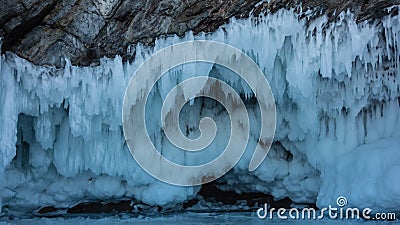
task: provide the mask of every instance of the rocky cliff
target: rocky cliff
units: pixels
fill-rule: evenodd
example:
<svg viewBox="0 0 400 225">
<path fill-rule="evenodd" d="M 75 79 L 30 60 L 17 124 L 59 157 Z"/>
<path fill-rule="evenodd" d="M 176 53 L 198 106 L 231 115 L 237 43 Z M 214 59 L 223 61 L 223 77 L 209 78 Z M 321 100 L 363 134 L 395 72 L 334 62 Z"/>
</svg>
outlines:
<svg viewBox="0 0 400 225">
<path fill-rule="evenodd" d="M 38 65 L 49 65 L 62 66 L 65 58 L 69 58 L 76 65 L 86 65 L 97 64 L 99 58 L 120 55 L 126 60 L 131 58 L 135 52 L 128 52 L 128 47 L 140 42 L 146 45 L 152 45 L 157 37 L 174 34 L 181 36 L 187 31 L 200 32 L 212 32 L 233 17 L 244 18 L 277 11 L 282 8 L 295 8 L 311 17 L 326 14 L 333 21 L 342 10 L 351 10 L 358 21 L 379 19 L 388 13 L 386 8 L 395 4 L 400 4 L 400 0 L 358 0 L 354 1 L 344 0 L 307 0 L 303 1 L 273 0 L 269 2 L 259 2 L 259 0 L 234 0 L 230 1 L 198 0 L 172 0 L 151 1 L 140 0 L 136 1 L 124 0 L 1 0 L 0 17 L 0 36 L 3 37 L 2 52 L 10 51 Z"/>
</svg>

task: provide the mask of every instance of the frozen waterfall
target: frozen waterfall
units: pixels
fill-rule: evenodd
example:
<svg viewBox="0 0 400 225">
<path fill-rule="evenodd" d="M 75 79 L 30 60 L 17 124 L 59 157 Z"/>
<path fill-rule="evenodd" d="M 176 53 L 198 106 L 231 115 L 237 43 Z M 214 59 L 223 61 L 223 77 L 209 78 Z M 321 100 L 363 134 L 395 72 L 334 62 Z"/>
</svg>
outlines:
<svg viewBox="0 0 400 225">
<path fill-rule="evenodd" d="M 33 209 L 43 206 L 67 207 L 84 200 L 134 198 L 152 205 L 176 204 L 195 196 L 200 187 L 180 187 L 168 185 L 154 179 L 137 165 L 126 146 L 123 134 L 121 113 L 124 92 L 131 76 L 141 63 L 156 51 L 172 44 L 189 40 L 214 40 L 229 44 L 243 51 L 256 61 L 268 79 L 276 101 L 277 123 L 275 140 L 266 161 L 254 173 L 247 170 L 252 152 L 248 150 L 234 170 L 221 178 L 223 189 L 241 192 L 268 192 L 278 199 L 287 196 L 297 203 L 317 203 L 318 207 L 333 204 L 338 196 L 346 196 L 351 206 L 390 210 L 400 209 L 400 78 L 400 15 L 388 16 L 379 21 L 356 23 L 351 13 L 342 13 L 339 20 L 330 23 L 324 15 L 311 22 L 290 10 L 281 10 L 276 13 L 257 18 L 241 20 L 233 19 L 214 33 L 194 35 L 190 32 L 181 38 L 174 36 L 157 39 L 154 47 L 136 46 L 135 61 L 124 63 L 120 57 L 101 59 L 100 66 L 88 67 L 72 66 L 68 61 L 63 69 L 36 66 L 10 53 L 0 56 L 0 203 L 10 209 Z M 223 69 L 210 65 L 203 65 L 189 70 L 223 78 L 244 96 L 249 113 L 253 118 L 249 149 L 256 144 L 258 128 L 257 123 L 258 110 L 252 99 L 252 92 L 246 85 Z M 189 136 L 195 137 L 199 120 L 203 114 L 213 116 L 219 126 L 226 126 L 226 117 L 213 101 L 191 102 L 190 113 L 182 113 L 181 118 Z M 149 101 L 154 110 L 150 116 L 159 118 L 162 99 L 176 83 L 186 78 L 182 68 L 176 68 L 161 79 Z M 148 127 L 156 147 L 175 160 L 197 162 L 194 158 L 180 158 L 161 135 L 157 123 Z M 198 152 L 195 158 L 205 161 L 217 155 Z M 226 144 L 224 136 L 217 136 L 215 145 L 221 148 Z"/>
</svg>

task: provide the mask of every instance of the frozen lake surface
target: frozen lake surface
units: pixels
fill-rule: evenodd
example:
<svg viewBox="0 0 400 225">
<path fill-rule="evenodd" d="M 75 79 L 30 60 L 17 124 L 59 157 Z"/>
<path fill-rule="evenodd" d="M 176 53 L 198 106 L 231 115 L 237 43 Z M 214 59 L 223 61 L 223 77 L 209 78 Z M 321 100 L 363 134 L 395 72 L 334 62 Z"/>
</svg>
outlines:
<svg viewBox="0 0 400 225">
<path fill-rule="evenodd" d="M 268 219 L 262 220 L 258 218 L 255 213 L 228 213 L 224 214 L 192 213 L 164 216 L 150 218 L 150 217 L 131 218 L 127 216 L 110 217 L 100 218 L 75 217 L 71 218 L 43 218 L 23 219 L 11 220 L 9 221 L 1 220 L 0 225 L 29 225 L 33 224 L 48 225 L 56 224 L 61 225 L 73 224 L 76 225 L 82 224 L 89 225 L 108 225 L 131 224 L 150 224 L 154 225 L 159 224 L 191 224 L 195 225 L 206 224 L 227 225 L 234 224 L 317 224 L 330 224 L 339 225 L 346 224 L 350 225 L 355 224 L 366 224 L 370 225 L 375 224 L 400 224 L 400 220 L 394 221 L 376 221 L 354 220 L 330 220 L 326 219 L 322 220 L 284 220 L 276 219 L 270 220 Z"/>
</svg>

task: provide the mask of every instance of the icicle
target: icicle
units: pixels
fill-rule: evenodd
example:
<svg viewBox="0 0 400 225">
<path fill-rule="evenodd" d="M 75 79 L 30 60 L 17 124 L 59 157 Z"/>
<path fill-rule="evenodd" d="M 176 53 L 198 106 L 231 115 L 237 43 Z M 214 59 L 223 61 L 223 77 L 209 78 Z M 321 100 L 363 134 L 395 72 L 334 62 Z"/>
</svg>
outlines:
<svg viewBox="0 0 400 225">
<path fill-rule="evenodd" d="M 136 45 L 135 60 L 131 63 L 124 63 L 119 55 L 112 59 L 102 58 L 98 67 L 74 67 L 67 58 L 64 69 L 37 67 L 16 56 L 0 56 L 0 174 L 8 166 L 15 155 L 17 139 L 17 121 L 19 113 L 31 117 L 35 136 L 27 140 L 35 153 L 43 157 L 34 157 L 31 174 L 39 179 L 27 181 L 20 176 L 18 182 L 0 180 L 9 190 L 16 190 L 25 185 L 46 196 L 37 200 L 23 195 L 18 201 L 32 204 L 67 205 L 76 202 L 75 195 L 82 199 L 90 197 L 112 197 L 131 196 L 150 204 L 166 204 L 184 201 L 196 193 L 194 189 L 170 187 L 156 181 L 140 169 L 134 162 L 126 146 L 122 130 L 121 112 L 123 94 L 130 78 L 141 63 L 162 48 L 179 42 L 197 39 L 220 41 L 240 49 L 254 59 L 265 74 L 273 90 L 277 107 L 277 128 L 276 139 L 282 146 L 274 145 L 274 150 L 267 162 L 252 174 L 244 175 L 255 185 L 237 184 L 238 189 L 252 191 L 256 188 L 273 194 L 277 198 L 288 196 L 295 202 L 315 202 L 318 194 L 318 205 L 330 204 L 337 187 L 346 185 L 348 181 L 340 179 L 333 169 L 339 159 L 365 149 L 367 153 L 376 154 L 367 147 L 381 139 L 399 138 L 400 134 L 396 128 L 400 126 L 399 104 L 395 99 L 400 95 L 399 82 L 400 15 L 388 16 L 375 24 L 362 23 L 357 25 L 351 12 L 340 13 L 338 21 L 328 23 L 326 15 L 311 21 L 301 20 L 293 10 L 279 10 L 260 19 L 256 27 L 251 19 L 233 19 L 214 33 L 194 35 L 191 31 L 181 38 L 174 36 L 157 39 L 154 47 L 146 47 L 141 44 Z M 225 81 L 241 94 L 249 107 L 249 115 L 253 116 L 249 149 L 257 143 L 255 136 L 259 130 L 257 105 L 252 102 L 253 93 L 247 84 L 229 71 L 212 64 L 201 63 L 182 65 L 167 72 L 154 87 L 148 102 L 150 110 L 147 129 L 160 151 L 172 159 L 186 164 L 203 162 L 215 156 L 219 152 L 179 155 L 160 131 L 159 111 L 166 96 L 176 84 L 193 76 L 213 76 Z M 205 99 L 202 105 L 191 99 L 189 115 L 182 117 L 182 126 L 189 137 L 196 137 L 198 120 L 205 115 L 213 117 L 222 133 L 217 135 L 215 149 L 223 149 L 229 129 L 221 107 Z M 233 172 L 224 178 L 230 183 L 234 183 L 245 173 L 252 152 L 245 154 Z M 371 202 L 381 202 L 381 207 L 393 204 L 398 208 L 400 200 L 395 198 L 391 201 L 382 194 L 375 197 Z M 202 84 L 195 87 L 187 87 L 179 90 L 174 98 L 187 98 L 187 93 L 195 89 L 201 90 Z M 293 155 L 291 162 L 284 161 L 275 152 L 284 148 Z M 364 118 L 365 111 L 374 112 L 373 107 L 383 102 L 382 113 L 373 113 Z M 51 162 L 56 167 L 57 179 L 47 170 Z M 143 93 L 135 93 L 131 101 L 143 98 Z M 41 178 L 52 184 L 50 188 L 40 183 Z M 17 174 L 18 169 L 11 166 L 7 172 Z M 353 196 L 355 201 L 364 196 Z M 382 155 L 390 156 L 391 150 Z M 380 34 L 384 31 L 385 41 Z M 376 160 L 385 160 L 376 156 Z M 330 182 L 337 184 L 329 186 Z"/>
</svg>

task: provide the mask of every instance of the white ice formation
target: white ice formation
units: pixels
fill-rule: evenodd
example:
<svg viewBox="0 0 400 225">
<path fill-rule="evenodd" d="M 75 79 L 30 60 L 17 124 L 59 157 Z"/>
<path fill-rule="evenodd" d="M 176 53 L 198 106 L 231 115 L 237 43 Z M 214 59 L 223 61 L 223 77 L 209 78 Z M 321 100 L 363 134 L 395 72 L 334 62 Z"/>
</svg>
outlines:
<svg viewBox="0 0 400 225">
<path fill-rule="evenodd" d="M 248 191 L 270 193 L 277 198 L 289 197 L 296 203 L 315 203 L 319 206 L 334 205 L 338 196 L 346 196 L 350 206 L 366 207 L 389 210 L 400 209 L 400 81 L 400 15 L 391 15 L 373 23 L 363 22 L 357 24 L 351 13 L 342 13 L 337 21 L 330 23 L 324 15 L 312 21 L 301 19 L 292 10 L 281 10 L 258 19 L 232 20 L 214 33 L 194 35 L 189 32 L 183 39 L 176 36 L 158 39 L 153 47 L 136 46 L 136 59 L 131 63 L 124 63 L 118 56 L 113 59 L 101 59 L 100 65 L 95 67 L 76 67 L 67 62 L 63 69 L 36 66 L 12 54 L 1 55 L 0 63 L 0 203 L 11 209 L 30 209 L 48 205 L 67 207 L 84 200 L 132 197 L 149 204 L 165 205 L 182 202 L 196 194 L 199 188 L 169 186 L 156 180 L 144 172 L 135 162 L 126 146 L 122 130 L 121 113 L 124 90 L 136 68 L 155 51 L 172 44 L 188 40 L 201 39 L 220 41 L 241 49 L 256 61 L 265 74 L 273 90 L 277 108 L 277 125 L 275 141 L 266 161 L 254 173 L 247 170 L 252 151 L 248 150 L 237 166 L 220 180 L 226 182 L 220 188 L 244 192 Z M 188 127 L 188 134 L 195 136 L 201 115 L 212 115 L 223 130 L 227 120 L 213 102 L 204 101 L 203 105 L 193 102 L 189 113 L 181 115 L 182 123 Z M 257 106 L 251 100 L 251 92 L 245 84 L 225 72 L 208 66 L 206 70 L 211 75 L 220 76 L 238 90 L 247 100 L 249 114 L 253 117 L 249 149 L 255 144 L 257 136 Z M 178 68 L 161 79 L 150 101 L 151 107 L 149 118 L 160 117 L 162 98 L 179 81 L 186 78 Z M 156 125 L 149 125 L 149 132 L 163 153 L 178 161 L 184 161 L 165 140 Z M 207 161 L 216 155 L 200 153 L 191 159 L 192 163 Z M 217 135 L 216 146 L 224 147 L 225 139 Z"/>
</svg>

